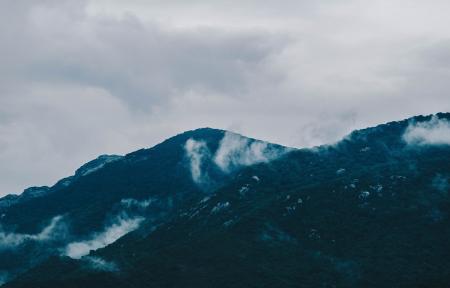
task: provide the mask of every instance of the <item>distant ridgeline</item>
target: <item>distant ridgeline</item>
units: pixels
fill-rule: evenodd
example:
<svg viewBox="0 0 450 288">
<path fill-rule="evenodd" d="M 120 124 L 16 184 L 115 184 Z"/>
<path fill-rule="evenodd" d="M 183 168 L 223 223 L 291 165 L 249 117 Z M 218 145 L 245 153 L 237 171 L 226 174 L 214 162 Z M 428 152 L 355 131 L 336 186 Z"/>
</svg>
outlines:
<svg viewBox="0 0 450 288">
<path fill-rule="evenodd" d="M 20 195 L 9 195 L 0 199 L 0 282 L 6 287 L 293 287 L 450 287 L 450 112 L 429 116 L 419 116 L 353 132 L 338 143 L 306 149 L 293 149 L 245 137 L 231 132 L 207 128 L 185 132 L 148 149 L 139 150 L 123 156 L 104 155 L 80 167 L 74 175 L 61 180 L 52 187 L 34 187 L 27 189 Z"/>
</svg>

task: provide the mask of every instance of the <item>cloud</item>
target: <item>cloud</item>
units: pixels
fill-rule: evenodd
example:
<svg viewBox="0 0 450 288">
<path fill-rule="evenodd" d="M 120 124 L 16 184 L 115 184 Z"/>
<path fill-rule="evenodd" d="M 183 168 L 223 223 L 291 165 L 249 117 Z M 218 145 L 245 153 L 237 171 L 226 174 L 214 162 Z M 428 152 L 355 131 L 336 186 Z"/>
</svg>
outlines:
<svg viewBox="0 0 450 288">
<path fill-rule="evenodd" d="M 194 182 L 201 184 L 208 180 L 209 178 L 207 173 L 203 171 L 202 166 L 204 161 L 210 159 L 210 152 L 205 142 L 203 141 L 197 141 L 193 139 L 188 139 L 185 144 L 184 148 L 186 153 L 187 158 L 189 159 L 191 176 Z"/>
<path fill-rule="evenodd" d="M 182 128 L 179 121 L 160 121 L 164 115 L 177 115 L 173 108 L 185 96 L 210 94 L 225 99 L 230 95 L 238 95 L 247 88 L 246 80 L 268 55 L 276 52 L 280 47 L 277 40 L 263 31 L 234 32 L 213 28 L 196 28 L 188 29 L 169 27 L 153 21 L 142 21 L 131 14 L 120 18 L 87 14 L 86 8 L 89 1 L 32 1 L 3 1 L 0 5 L 0 44 L 3 48 L 0 58 L 2 75 L 8 75 L 0 80 L 0 163 L 11 163 L 0 167 L 0 173 L 7 179 L 0 184 L 0 194 L 18 192 L 27 186 L 54 183 L 58 179 L 71 174 L 77 167 L 101 154 L 124 154 L 143 147 L 148 147 L 180 132 L 195 127 L 192 122 L 185 120 Z"/>
<path fill-rule="evenodd" d="M 212 154 L 208 147 L 206 142 L 201 140 L 188 139 L 184 146 L 186 157 L 189 161 L 189 167 L 192 178 L 195 182 L 203 187 L 214 186 L 208 172 L 205 167 L 211 164 L 215 165 L 225 173 L 230 173 L 236 168 L 274 160 L 292 149 L 283 147 L 275 146 L 263 141 L 253 140 L 232 132 L 226 132 L 219 143 L 217 150 Z"/>
<path fill-rule="evenodd" d="M 450 123 L 447 119 L 439 118 L 435 115 L 428 121 L 424 122 L 414 122 L 410 123 L 405 132 L 403 138 L 408 144 L 413 145 L 450 145 Z"/>
<path fill-rule="evenodd" d="M 119 269 L 116 263 L 108 261 L 96 256 L 86 256 L 81 259 L 87 264 L 87 268 L 94 270 L 108 272 L 115 272 L 119 271 Z"/>
<path fill-rule="evenodd" d="M 64 250 L 64 255 L 68 256 L 75 259 L 79 259 L 84 256 L 89 254 L 90 251 L 99 249 L 111 244 L 126 234 L 138 228 L 140 224 L 144 219 L 143 217 L 136 217 L 130 218 L 125 214 L 124 214 L 117 217 L 109 227 L 105 227 L 104 231 L 97 233 L 92 234 L 87 240 L 74 242 L 68 244 Z"/>
<path fill-rule="evenodd" d="M 214 161 L 223 171 L 228 172 L 236 167 L 243 166 L 247 166 L 263 162 L 267 162 L 277 158 L 288 150 L 288 149 L 276 147 L 271 147 L 267 142 L 259 141 L 250 141 L 250 139 L 241 136 L 241 135 L 230 132 L 226 132 L 223 138 L 220 142 L 219 147 L 214 156 Z"/>
<path fill-rule="evenodd" d="M 355 129 L 416 115 L 450 110 L 447 92 L 449 88 L 449 19 L 445 13 L 450 9 L 449 1 L 387 0 L 366 2 L 357 0 L 327 1 L 268 1 L 264 6 L 253 0 L 240 1 L 238 5 L 229 1 L 187 1 L 39 0 L 0 0 L 0 74 L 0 158 L 0 194 L 19 192 L 28 186 L 49 185 L 70 174 L 82 164 L 102 154 L 124 154 L 143 147 L 149 147 L 183 131 L 205 126 L 226 129 L 238 126 L 241 134 L 294 147 L 304 147 L 333 142 Z"/>
<path fill-rule="evenodd" d="M 32 241 L 41 242 L 53 240 L 59 236 L 64 232 L 60 229 L 65 229 L 65 225 L 62 222 L 62 216 L 57 216 L 52 218 L 50 222 L 40 233 L 36 234 L 29 234 L 11 233 L 3 231 L 0 231 L 0 249 L 4 249 L 13 248 L 22 244 L 27 241 Z"/>
<path fill-rule="evenodd" d="M 139 228 L 142 222 L 146 219 L 145 215 L 147 210 L 151 205 L 157 203 L 156 207 L 160 208 L 159 204 L 156 198 L 151 198 L 143 200 L 139 200 L 131 198 L 127 198 L 121 200 L 114 208 L 113 216 L 108 216 L 107 221 L 102 231 L 92 233 L 83 239 L 67 243 L 63 249 L 61 249 L 60 253 L 75 259 L 79 259 L 87 255 L 92 251 L 105 247 L 113 243 L 123 236 Z M 115 267 L 114 263 L 103 262 L 101 258 L 87 258 L 92 265 L 97 266 L 98 269 L 107 269 L 109 264 Z M 170 209 L 172 205 L 172 199 L 169 197 L 163 207 Z M 154 214 L 148 219 L 155 219 L 151 217 L 158 217 L 158 214 Z M 103 265 L 103 268 L 99 267 Z"/>
</svg>

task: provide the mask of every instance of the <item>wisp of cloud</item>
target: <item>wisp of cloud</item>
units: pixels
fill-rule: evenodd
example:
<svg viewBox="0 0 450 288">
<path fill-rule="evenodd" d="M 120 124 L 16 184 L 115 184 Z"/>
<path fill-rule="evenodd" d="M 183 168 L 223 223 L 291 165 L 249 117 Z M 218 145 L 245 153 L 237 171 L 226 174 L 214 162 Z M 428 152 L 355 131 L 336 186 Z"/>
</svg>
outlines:
<svg viewBox="0 0 450 288">
<path fill-rule="evenodd" d="M 82 241 L 73 242 L 68 244 L 64 250 L 63 254 L 70 257 L 75 259 L 79 259 L 84 256 L 89 254 L 90 251 L 105 247 L 110 244 L 114 242 L 126 234 L 138 228 L 140 224 L 144 219 L 143 217 L 136 217 L 130 218 L 125 215 L 119 215 L 115 220 L 111 226 L 105 228 L 103 232 L 97 233 L 92 234 L 89 239 Z"/>
<path fill-rule="evenodd" d="M 226 132 L 214 157 L 214 162 L 225 172 L 229 172 L 234 167 L 243 166 L 247 166 L 263 162 L 267 162 L 279 157 L 285 152 L 285 149 L 276 149 L 269 147 L 268 143 L 266 142 L 256 140 L 252 142 L 247 138 L 235 133 L 230 132 Z"/>
<path fill-rule="evenodd" d="M 252 140 L 232 132 L 226 132 L 220 142 L 217 150 L 213 155 L 204 141 L 189 139 L 185 143 L 184 148 L 189 161 L 192 178 L 197 184 L 205 184 L 210 182 L 210 178 L 207 172 L 203 168 L 205 161 L 212 160 L 212 163 L 218 167 L 225 173 L 230 173 L 235 168 L 243 166 L 248 166 L 259 163 L 272 161 L 292 149 L 279 146 L 273 146 L 266 142 L 258 140 Z"/>
<path fill-rule="evenodd" d="M 438 118 L 435 114 L 429 121 L 416 123 L 410 123 L 403 136 L 404 141 L 411 145 L 450 145 L 450 124 L 449 120 Z"/>
<path fill-rule="evenodd" d="M 202 164 L 205 159 L 210 157 L 210 152 L 205 142 L 203 141 L 197 141 L 191 138 L 186 141 L 184 148 L 187 156 L 190 162 L 190 169 L 193 181 L 197 183 L 201 183 L 205 181 L 208 176 L 202 172 Z"/>
<path fill-rule="evenodd" d="M 62 225 L 61 221 L 63 217 L 61 216 L 56 216 L 50 221 L 49 225 L 44 228 L 40 233 L 36 234 L 29 234 L 11 233 L 0 231 L 0 248 L 2 249 L 9 248 L 13 248 L 27 241 L 40 241 L 38 242 L 51 240 L 56 237 L 57 237 L 59 233 L 59 229 Z"/>
<path fill-rule="evenodd" d="M 116 263 L 108 261 L 96 256 L 85 256 L 87 257 L 83 257 L 83 259 L 87 265 L 87 267 L 93 270 L 108 272 L 115 272 L 119 270 Z"/>
</svg>

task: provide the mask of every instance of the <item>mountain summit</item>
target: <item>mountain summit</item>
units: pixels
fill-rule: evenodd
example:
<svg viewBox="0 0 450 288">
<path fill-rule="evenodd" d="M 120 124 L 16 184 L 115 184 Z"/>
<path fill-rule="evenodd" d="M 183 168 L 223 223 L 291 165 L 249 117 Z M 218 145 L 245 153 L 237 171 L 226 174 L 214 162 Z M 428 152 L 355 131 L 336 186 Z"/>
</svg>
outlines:
<svg viewBox="0 0 450 288">
<path fill-rule="evenodd" d="M 205 128 L 186 132 L 171 138 L 149 149 L 142 149 L 123 156 L 102 156 L 82 166 L 73 176 L 63 179 L 53 186 L 31 188 L 18 196 L 11 195 L 0 199 L 0 257 L 10 261 L 0 261 L 0 275 L 5 287 L 320 287 L 444 287 L 450 282 L 450 250 L 446 240 L 450 237 L 450 184 L 450 113 L 441 113 L 436 115 L 415 117 L 353 132 L 338 143 L 309 149 L 293 149 L 249 138 L 227 131 Z"/>
</svg>

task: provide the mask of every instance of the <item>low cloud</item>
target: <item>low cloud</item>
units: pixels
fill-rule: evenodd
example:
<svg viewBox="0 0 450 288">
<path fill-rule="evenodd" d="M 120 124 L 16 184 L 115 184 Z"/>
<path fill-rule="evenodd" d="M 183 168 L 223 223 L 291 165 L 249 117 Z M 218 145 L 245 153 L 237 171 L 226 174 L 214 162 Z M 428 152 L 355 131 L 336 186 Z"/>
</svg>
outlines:
<svg viewBox="0 0 450 288">
<path fill-rule="evenodd" d="M 65 225 L 62 222 L 62 216 L 56 216 L 50 221 L 49 225 L 44 228 L 40 233 L 36 234 L 31 234 L 9 233 L 4 231 L 0 231 L 0 249 L 11 248 L 18 246 L 27 241 L 37 241 L 39 242 L 44 241 L 48 241 L 54 239 L 59 236 L 63 232 L 60 230 L 65 229 Z"/>
<path fill-rule="evenodd" d="M 189 160 L 189 166 L 192 178 L 198 185 L 211 184 L 211 179 L 204 167 L 208 161 L 219 168 L 225 173 L 229 173 L 234 169 L 243 166 L 247 166 L 264 162 L 268 162 L 277 158 L 292 149 L 290 148 L 275 146 L 263 141 L 253 140 L 232 132 L 226 132 L 219 144 L 219 146 L 213 155 L 205 142 L 192 139 L 187 140 L 184 147 L 185 148 L 186 156 Z"/>
<path fill-rule="evenodd" d="M 283 148 L 276 148 L 272 147 L 266 142 L 256 140 L 252 142 L 250 139 L 234 133 L 227 132 L 221 141 L 218 149 L 214 157 L 214 161 L 223 171 L 228 172 L 235 167 L 252 165 L 258 163 L 270 161 L 277 158 L 287 151 Z"/>
<path fill-rule="evenodd" d="M 210 158 L 210 152 L 205 142 L 203 141 L 197 141 L 193 139 L 188 139 L 185 144 L 184 148 L 190 163 L 190 170 L 193 180 L 197 183 L 201 183 L 205 182 L 209 178 L 207 174 L 202 172 L 202 165 L 204 160 Z"/>
<path fill-rule="evenodd" d="M 119 271 L 117 264 L 113 262 L 109 261 L 107 261 L 99 257 L 95 256 L 85 256 L 87 257 L 83 257 L 83 259 L 87 265 L 87 268 L 94 270 L 108 272 L 115 272 Z"/>
<path fill-rule="evenodd" d="M 138 228 L 141 223 L 144 219 L 143 217 L 137 217 L 129 218 L 126 214 L 122 214 L 115 219 L 111 225 L 107 227 L 101 232 L 92 234 L 87 240 L 74 242 L 68 244 L 65 249 L 64 252 L 65 255 L 75 259 L 79 259 L 84 256 L 89 254 L 90 251 L 99 249 L 111 244 L 126 234 Z"/>
<path fill-rule="evenodd" d="M 437 116 L 433 116 L 429 121 L 423 122 L 418 122 L 410 123 L 403 136 L 404 141 L 411 145 L 450 145 L 450 123 L 448 120 L 439 118 Z"/>
</svg>

